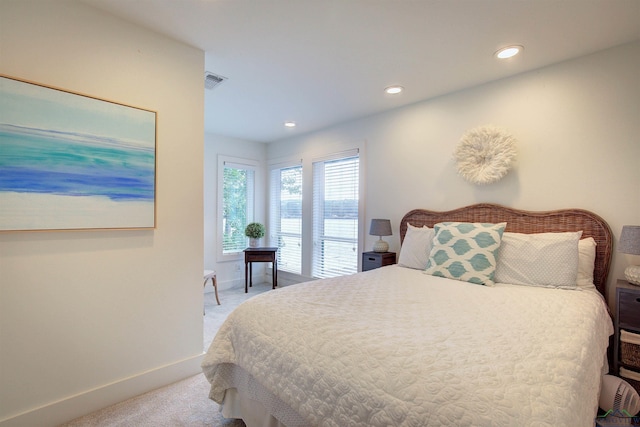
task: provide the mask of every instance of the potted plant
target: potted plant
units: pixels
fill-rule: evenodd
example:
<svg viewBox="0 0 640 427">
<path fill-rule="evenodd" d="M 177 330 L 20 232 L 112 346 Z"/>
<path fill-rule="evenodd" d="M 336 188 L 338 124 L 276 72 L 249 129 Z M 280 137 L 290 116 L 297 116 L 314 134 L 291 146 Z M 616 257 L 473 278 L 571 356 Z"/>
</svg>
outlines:
<svg viewBox="0 0 640 427">
<path fill-rule="evenodd" d="M 247 225 L 245 229 L 245 235 L 250 238 L 249 245 L 251 247 L 257 247 L 259 243 L 259 239 L 265 235 L 265 227 L 262 223 L 254 222 Z"/>
</svg>

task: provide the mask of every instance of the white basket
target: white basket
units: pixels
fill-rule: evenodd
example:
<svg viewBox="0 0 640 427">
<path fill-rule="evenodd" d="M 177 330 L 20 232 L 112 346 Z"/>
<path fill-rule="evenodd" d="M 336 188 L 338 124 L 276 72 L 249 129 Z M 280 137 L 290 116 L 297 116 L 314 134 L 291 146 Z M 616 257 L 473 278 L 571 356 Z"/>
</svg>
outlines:
<svg viewBox="0 0 640 427">
<path fill-rule="evenodd" d="M 640 393 L 640 373 L 621 367 L 619 373 L 620 377 L 630 384 L 634 389 Z"/>
</svg>

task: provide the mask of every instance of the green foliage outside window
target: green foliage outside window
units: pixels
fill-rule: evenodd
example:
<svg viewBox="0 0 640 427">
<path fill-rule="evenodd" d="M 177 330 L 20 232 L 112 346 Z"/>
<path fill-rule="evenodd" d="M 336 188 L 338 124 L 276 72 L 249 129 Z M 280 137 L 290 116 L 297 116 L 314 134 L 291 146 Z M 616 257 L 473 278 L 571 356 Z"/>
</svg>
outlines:
<svg viewBox="0 0 640 427">
<path fill-rule="evenodd" d="M 245 225 L 247 222 L 248 171 L 244 169 L 225 167 L 223 174 L 223 250 L 224 253 L 240 251 L 246 247 L 246 238 L 244 233 Z"/>
</svg>

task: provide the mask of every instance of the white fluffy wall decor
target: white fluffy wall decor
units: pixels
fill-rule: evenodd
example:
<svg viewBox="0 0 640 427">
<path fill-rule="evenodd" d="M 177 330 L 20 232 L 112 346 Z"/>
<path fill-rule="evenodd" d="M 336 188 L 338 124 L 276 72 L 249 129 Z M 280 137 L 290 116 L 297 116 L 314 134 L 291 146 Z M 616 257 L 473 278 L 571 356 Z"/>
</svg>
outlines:
<svg viewBox="0 0 640 427">
<path fill-rule="evenodd" d="M 516 154 L 515 143 L 516 139 L 503 129 L 492 125 L 485 125 L 470 130 L 464 133 L 454 153 L 454 157 L 457 164 L 458 173 L 466 180 L 475 184 L 489 184 L 497 181 L 505 176 L 510 169 Z"/>
</svg>

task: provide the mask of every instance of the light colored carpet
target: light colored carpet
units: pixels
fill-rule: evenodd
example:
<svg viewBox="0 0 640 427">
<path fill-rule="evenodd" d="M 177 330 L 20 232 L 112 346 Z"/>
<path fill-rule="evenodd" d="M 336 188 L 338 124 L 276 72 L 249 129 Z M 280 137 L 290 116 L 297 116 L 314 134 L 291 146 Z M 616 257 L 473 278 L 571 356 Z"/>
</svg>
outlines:
<svg viewBox="0 0 640 427">
<path fill-rule="evenodd" d="M 235 288 L 219 291 L 219 297 L 221 305 L 216 304 L 214 292 L 207 292 L 204 297 L 205 308 L 204 325 L 204 350 L 206 351 L 210 345 L 217 331 L 229 314 L 241 303 L 258 294 L 269 291 L 272 287 L 271 283 L 262 283 L 253 285 L 245 295 L 244 290 L 244 285 L 240 288 Z M 209 280 L 206 290 L 210 290 L 211 285 Z"/>
<path fill-rule="evenodd" d="M 205 426 L 244 427 L 245 423 L 240 420 L 231 420 L 223 418 L 219 411 L 219 405 L 208 398 L 209 385 L 203 373 L 181 381 L 130 399 L 82 417 L 62 425 L 61 427 L 118 427 L 145 426 L 154 427 Z M 256 295 L 271 290 L 271 283 L 255 284 L 246 295 L 243 287 L 219 291 L 221 305 L 216 304 L 214 293 L 205 293 L 204 335 L 203 339 L 204 349 L 208 348 L 217 331 L 230 312 L 241 303 Z"/>
<path fill-rule="evenodd" d="M 219 411 L 219 405 L 208 399 L 209 385 L 204 375 L 197 375 L 187 379 L 151 392 L 138 396 L 67 423 L 63 427 L 86 427 L 90 426 L 119 427 L 147 426 L 151 427 L 206 426 L 245 427 L 245 423 L 240 420 L 232 420 L 223 418 Z"/>
</svg>

